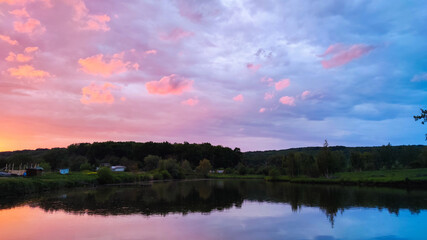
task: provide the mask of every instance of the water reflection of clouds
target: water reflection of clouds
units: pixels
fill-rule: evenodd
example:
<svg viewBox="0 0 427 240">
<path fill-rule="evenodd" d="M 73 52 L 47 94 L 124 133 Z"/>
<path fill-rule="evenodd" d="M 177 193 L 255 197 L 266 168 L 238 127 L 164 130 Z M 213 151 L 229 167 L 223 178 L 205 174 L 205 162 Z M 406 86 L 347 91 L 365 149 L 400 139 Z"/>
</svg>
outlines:
<svg viewBox="0 0 427 240">
<path fill-rule="evenodd" d="M 32 239 L 33 235 L 45 239 L 149 239 L 153 240 L 168 239 L 182 240 L 187 239 L 213 240 L 220 239 L 243 239 L 247 240 L 264 239 L 278 240 L 287 239 L 316 240 L 363 239 L 374 240 L 402 240 L 423 239 L 427 232 L 424 225 L 427 220 L 427 211 L 422 211 L 417 215 L 413 215 L 407 210 L 402 210 L 398 216 L 376 209 L 355 208 L 346 210 L 343 214 L 339 215 L 333 229 L 329 221 L 320 209 L 313 207 L 302 207 L 301 211 L 293 212 L 290 205 L 274 203 L 245 201 L 240 208 L 234 207 L 224 211 L 217 211 L 207 215 L 200 213 L 193 213 L 185 215 L 178 214 L 148 216 L 138 214 L 115 216 L 83 215 L 70 214 L 63 211 L 46 212 L 39 208 L 24 206 L 0 211 L 0 228 L 2 240 L 15 239 Z"/>
<path fill-rule="evenodd" d="M 270 217 L 276 217 L 287 216 L 292 215 L 292 211 L 289 205 L 276 203 L 265 204 L 265 202 L 245 201 L 240 209 L 235 207 L 225 210 L 227 217 L 238 218 L 249 218 Z M 217 214 L 223 214 L 221 213 L 214 213 Z"/>
</svg>

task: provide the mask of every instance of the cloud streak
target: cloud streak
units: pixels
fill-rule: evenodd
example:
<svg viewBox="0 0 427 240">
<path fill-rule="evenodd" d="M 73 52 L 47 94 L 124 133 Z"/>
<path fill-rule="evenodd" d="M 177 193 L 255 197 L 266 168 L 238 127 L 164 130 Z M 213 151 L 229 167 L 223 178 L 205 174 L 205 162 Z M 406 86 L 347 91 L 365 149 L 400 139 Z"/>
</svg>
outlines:
<svg viewBox="0 0 427 240">
<path fill-rule="evenodd" d="M 44 81 L 47 78 L 52 77 L 52 75 L 46 71 L 40 70 L 35 69 L 33 66 L 29 65 L 22 65 L 16 68 L 9 68 L 7 71 L 9 72 L 10 76 L 20 79 L 31 79 L 40 81 Z"/>
<path fill-rule="evenodd" d="M 193 80 L 190 80 L 172 73 L 171 75 L 162 77 L 160 80 L 147 82 L 145 85 L 147 90 L 149 94 L 167 95 L 171 94 L 172 95 L 179 95 L 186 91 L 190 90 L 191 89 L 193 84 Z"/>
<path fill-rule="evenodd" d="M 320 57 L 326 58 L 328 56 L 331 58 L 321 61 L 323 68 L 327 69 L 334 68 L 342 66 L 346 64 L 365 55 L 375 48 L 372 46 L 362 44 L 358 44 L 347 47 L 340 44 L 335 44 L 328 47 L 328 48 Z"/>
<path fill-rule="evenodd" d="M 281 97 L 279 101 L 284 105 L 295 106 L 295 98 L 290 96 L 283 96 L 285 97 Z"/>
<path fill-rule="evenodd" d="M 140 65 L 131 65 L 131 62 L 126 62 L 123 60 L 124 56 L 124 53 L 118 53 L 120 54 L 115 54 L 110 58 L 106 57 L 105 59 L 103 54 L 100 54 L 85 58 L 82 58 L 78 60 L 82 70 L 86 73 L 94 75 L 100 75 L 106 77 L 108 77 L 112 75 L 121 73 L 126 72 L 133 67 L 137 69 Z"/>
<path fill-rule="evenodd" d="M 238 102 L 243 102 L 244 100 L 244 98 L 242 94 L 238 94 L 240 95 L 235 95 L 237 96 L 233 97 L 233 101 Z"/>
<path fill-rule="evenodd" d="M 82 88 L 82 96 L 80 100 L 81 103 L 86 105 L 91 104 L 110 104 L 114 103 L 115 99 L 111 92 L 112 89 L 116 89 L 118 87 L 110 83 L 106 83 L 102 85 L 97 85 L 93 83 L 90 85 Z"/>
<path fill-rule="evenodd" d="M 11 45 L 17 45 L 19 44 L 18 41 L 10 39 L 12 38 L 6 35 L 0 35 L 0 40 L 1 40 Z"/>
<path fill-rule="evenodd" d="M 283 79 L 279 81 L 274 84 L 276 91 L 280 91 L 290 86 L 290 80 L 288 79 Z"/>
</svg>

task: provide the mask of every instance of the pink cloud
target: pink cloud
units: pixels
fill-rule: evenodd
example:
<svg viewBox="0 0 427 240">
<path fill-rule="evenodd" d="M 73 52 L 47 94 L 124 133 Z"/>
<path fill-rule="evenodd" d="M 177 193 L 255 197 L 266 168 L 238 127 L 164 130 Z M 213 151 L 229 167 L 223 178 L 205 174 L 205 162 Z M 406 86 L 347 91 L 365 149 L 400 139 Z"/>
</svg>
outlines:
<svg viewBox="0 0 427 240">
<path fill-rule="evenodd" d="M 100 86 L 97 85 L 93 83 L 90 85 L 82 88 L 82 96 L 80 100 L 81 103 L 86 104 L 96 103 L 99 104 L 105 103 L 110 104 L 114 103 L 114 97 L 111 92 L 111 89 L 115 89 L 118 88 L 114 85 L 110 83 L 105 83 L 104 85 Z"/>
<path fill-rule="evenodd" d="M 32 1 L 30 0 L 0 0 L 0 3 L 5 3 L 11 5 L 22 5 L 27 4 L 25 3 Z"/>
<path fill-rule="evenodd" d="M 111 76 L 111 75 L 125 72 L 129 70 L 129 68 L 135 68 L 135 66 L 139 67 L 139 65 L 135 65 L 131 66 L 131 62 L 123 62 L 124 52 L 119 54 L 114 54 L 109 61 L 104 59 L 104 55 L 102 54 L 95 55 L 90 57 L 78 60 L 78 62 L 81 66 L 81 69 L 85 72 L 89 74 L 96 75 L 101 75 L 105 77 Z"/>
<path fill-rule="evenodd" d="M 255 72 L 261 68 L 261 64 L 255 64 L 257 65 L 250 63 L 249 62 L 246 66 L 247 68 Z"/>
<path fill-rule="evenodd" d="M 75 21 L 78 21 L 83 18 L 87 16 L 89 11 L 88 10 L 84 2 L 85 1 L 79 0 L 73 0 L 75 1 L 70 1 L 70 5 L 72 5 L 74 9 L 74 17 L 73 17 Z"/>
<path fill-rule="evenodd" d="M 33 57 L 31 56 L 26 55 L 22 54 L 16 54 L 10 51 L 8 57 L 5 58 L 6 61 L 13 62 L 27 62 L 33 59 Z"/>
<path fill-rule="evenodd" d="M 153 94 L 158 94 L 162 95 L 171 94 L 177 95 L 181 94 L 185 91 L 190 90 L 192 87 L 193 81 L 176 75 L 177 74 L 170 74 L 172 75 L 162 77 L 159 81 L 151 81 L 146 83 L 145 85 L 148 92 L 148 93 Z"/>
<path fill-rule="evenodd" d="M 355 59 L 359 58 L 368 53 L 374 49 L 374 47 L 366 45 L 360 44 L 353 45 L 349 47 L 346 47 L 340 44 L 336 44 L 329 46 L 327 50 L 321 55 L 318 56 L 322 57 L 331 56 L 330 59 L 325 60 L 321 61 L 323 68 L 327 69 L 341 66 L 346 64 L 350 62 Z"/>
<path fill-rule="evenodd" d="M 16 21 L 14 23 L 14 30 L 17 32 L 22 33 L 26 33 L 31 34 L 36 32 L 41 33 L 42 33 L 46 30 L 45 29 L 41 24 L 39 20 L 33 18 L 29 18 L 26 22 Z"/>
<path fill-rule="evenodd" d="M 107 24 L 110 20 L 110 17 L 106 15 L 89 15 L 87 16 L 88 20 L 86 22 L 86 26 L 83 27 L 83 29 L 88 30 L 100 31 L 104 31 L 105 32 L 110 30 L 110 29 Z"/>
<path fill-rule="evenodd" d="M 9 11 L 9 13 L 17 17 L 25 17 L 30 18 L 30 16 L 26 10 L 25 8 L 21 8 L 23 9 L 18 9 L 11 11 Z"/>
<path fill-rule="evenodd" d="M 198 104 L 199 100 L 195 98 L 190 98 L 181 102 L 182 104 L 190 106 L 194 106 Z"/>
<path fill-rule="evenodd" d="M 194 35 L 194 33 L 187 31 L 184 30 L 180 28 L 176 28 L 171 31 L 172 32 L 167 33 L 163 33 L 158 37 L 162 40 L 167 41 L 177 41 L 184 38 Z"/>
<path fill-rule="evenodd" d="M 283 96 L 285 97 L 281 97 L 279 101 L 283 104 L 285 105 L 294 106 L 295 106 L 295 98 L 293 97 L 287 96 Z"/>
<path fill-rule="evenodd" d="M 311 93 L 311 92 L 307 90 L 303 92 L 302 91 L 301 97 L 304 101 Z"/>
<path fill-rule="evenodd" d="M 33 66 L 29 65 L 23 65 L 16 68 L 10 68 L 7 70 L 11 76 L 19 79 L 26 78 L 30 79 L 34 79 L 44 81 L 44 79 L 48 77 L 52 77 L 52 75 L 45 71 L 35 69 Z"/>
<path fill-rule="evenodd" d="M 44 2 L 46 6 L 50 7 L 51 5 L 51 4 L 50 0 L 0 0 L 0 3 L 5 3 L 11 5 L 26 5 L 27 3 L 41 1 L 39 2 Z"/>
<path fill-rule="evenodd" d="M 274 93 L 265 93 L 264 98 L 266 100 L 272 99 L 274 97 Z"/>
<path fill-rule="evenodd" d="M 26 53 L 31 53 L 36 51 L 40 48 L 36 47 L 26 47 L 25 50 Z"/>
<path fill-rule="evenodd" d="M 263 77 L 262 79 L 261 77 L 261 82 L 263 82 L 272 83 L 274 80 L 272 78 L 268 77 Z"/>
<path fill-rule="evenodd" d="M 8 36 L 4 35 L 0 35 L 0 40 L 2 40 L 6 42 L 11 45 L 16 45 L 20 44 L 17 42 L 19 41 L 13 40 Z"/>
<path fill-rule="evenodd" d="M 110 30 L 109 26 L 107 24 L 111 19 L 108 15 L 102 14 L 104 15 L 99 15 L 89 14 L 89 11 L 86 6 L 83 0 L 72 0 L 68 2 L 73 6 L 74 10 L 74 18 L 73 16 L 74 21 L 79 22 L 81 26 L 81 29 L 86 30 L 100 31 L 104 31 L 105 32 Z"/>
<path fill-rule="evenodd" d="M 275 83 L 275 89 L 278 91 L 282 90 L 288 87 L 289 87 L 290 83 L 290 80 L 288 79 L 283 79 Z"/>
<path fill-rule="evenodd" d="M 263 113 L 267 110 L 264 108 L 260 108 L 259 111 L 259 113 Z"/>
<path fill-rule="evenodd" d="M 319 55 L 319 57 L 324 57 L 331 54 L 335 54 L 341 51 L 345 50 L 345 46 L 339 43 L 331 45 L 330 45 L 323 54 Z"/>
<path fill-rule="evenodd" d="M 148 50 L 144 52 L 144 53 L 148 55 L 153 54 L 153 55 L 157 54 L 157 50 L 151 49 L 153 50 Z"/>
<path fill-rule="evenodd" d="M 244 98 L 242 94 L 240 94 L 234 97 L 233 98 L 234 101 L 239 102 L 243 102 L 244 100 Z"/>
</svg>

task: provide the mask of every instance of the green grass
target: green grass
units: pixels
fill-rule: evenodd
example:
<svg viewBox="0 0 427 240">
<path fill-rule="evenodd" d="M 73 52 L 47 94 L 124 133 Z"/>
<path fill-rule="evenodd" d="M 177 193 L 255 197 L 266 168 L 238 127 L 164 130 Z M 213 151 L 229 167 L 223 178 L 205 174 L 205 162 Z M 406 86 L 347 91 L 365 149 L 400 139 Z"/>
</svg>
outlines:
<svg viewBox="0 0 427 240">
<path fill-rule="evenodd" d="M 248 175 L 226 174 L 209 174 L 209 178 L 236 179 L 264 179 L 268 181 L 286 181 L 294 183 L 321 183 L 357 185 L 365 185 L 408 186 L 427 186 L 427 169 L 400 169 L 398 170 L 383 170 L 375 171 L 353 172 L 343 172 L 335 174 L 329 178 L 324 177 L 314 178 L 305 176 L 291 177 L 282 175 L 274 177 L 259 175 Z"/>
<path fill-rule="evenodd" d="M 427 169 L 400 169 L 398 170 L 383 170 L 375 171 L 353 172 L 345 172 L 334 174 L 337 178 L 350 181 L 405 181 L 406 179 L 413 180 L 427 180 Z"/>
<path fill-rule="evenodd" d="M 18 195 L 48 191 L 56 190 L 64 188 L 91 186 L 98 185 L 98 176 L 96 172 L 89 172 L 73 172 L 66 175 L 62 175 L 58 173 L 45 173 L 41 176 L 35 177 L 26 177 L 0 178 L 0 196 L 9 195 Z M 140 173 L 138 174 L 123 172 L 113 174 L 113 183 L 128 183 L 151 180 L 153 178 L 148 174 L 144 174 Z"/>
<path fill-rule="evenodd" d="M 8 178 L 0 178 L 0 195 L 17 195 L 40 192 L 65 188 L 85 186 L 96 184 L 97 180 L 97 175 L 92 174 L 78 173 L 71 173 L 67 175 L 62 175 L 55 173 L 47 173 L 42 176 L 27 178 L 20 177 Z"/>
<path fill-rule="evenodd" d="M 313 178 L 302 176 L 291 178 L 289 180 L 290 182 L 299 183 L 332 183 L 355 185 L 375 185 L 398 186 L 421 186 L 419 185 L 427 186 L 427 169 L 400 169 L 398 170 L 381 170 L 375 171 L 353 172 L 343 172 L 334 174 L 332 177 L 328 178 L 325 177 Z"/>
<path fill-rule="evenodd" d="M 210 178 L 219 179 L 263 179 L 266 177 L 263 175 L 248 175 L 230 174 L 226 174 L 210 173 L 212 174 L 208 174 L 209 179 Z"/>
</svg>

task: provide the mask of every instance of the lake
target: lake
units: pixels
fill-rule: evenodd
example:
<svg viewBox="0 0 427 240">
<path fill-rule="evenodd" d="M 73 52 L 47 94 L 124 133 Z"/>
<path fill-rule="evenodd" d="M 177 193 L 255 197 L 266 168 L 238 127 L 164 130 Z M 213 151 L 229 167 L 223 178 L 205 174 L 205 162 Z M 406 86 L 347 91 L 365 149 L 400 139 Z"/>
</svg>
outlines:
<svg viewBox="0 0 427 240">
<path fill-rule="evenodd" d="M 139 186 L 113 187 L 102 187 L 91 189 L 77 189 L 18 198 L 0 199 L 0 239 L 127 239 L 196 239 L 205 240 L 228 239 L 294 239 L 317 240 L 356 239 L 385 240 L 427 239 L 427 191 L 385 188 L 320 185 L 305 185 L 285 183 L 273 183 L 260 180 L 200 180 L 156 183 Z"/>
</svg>

